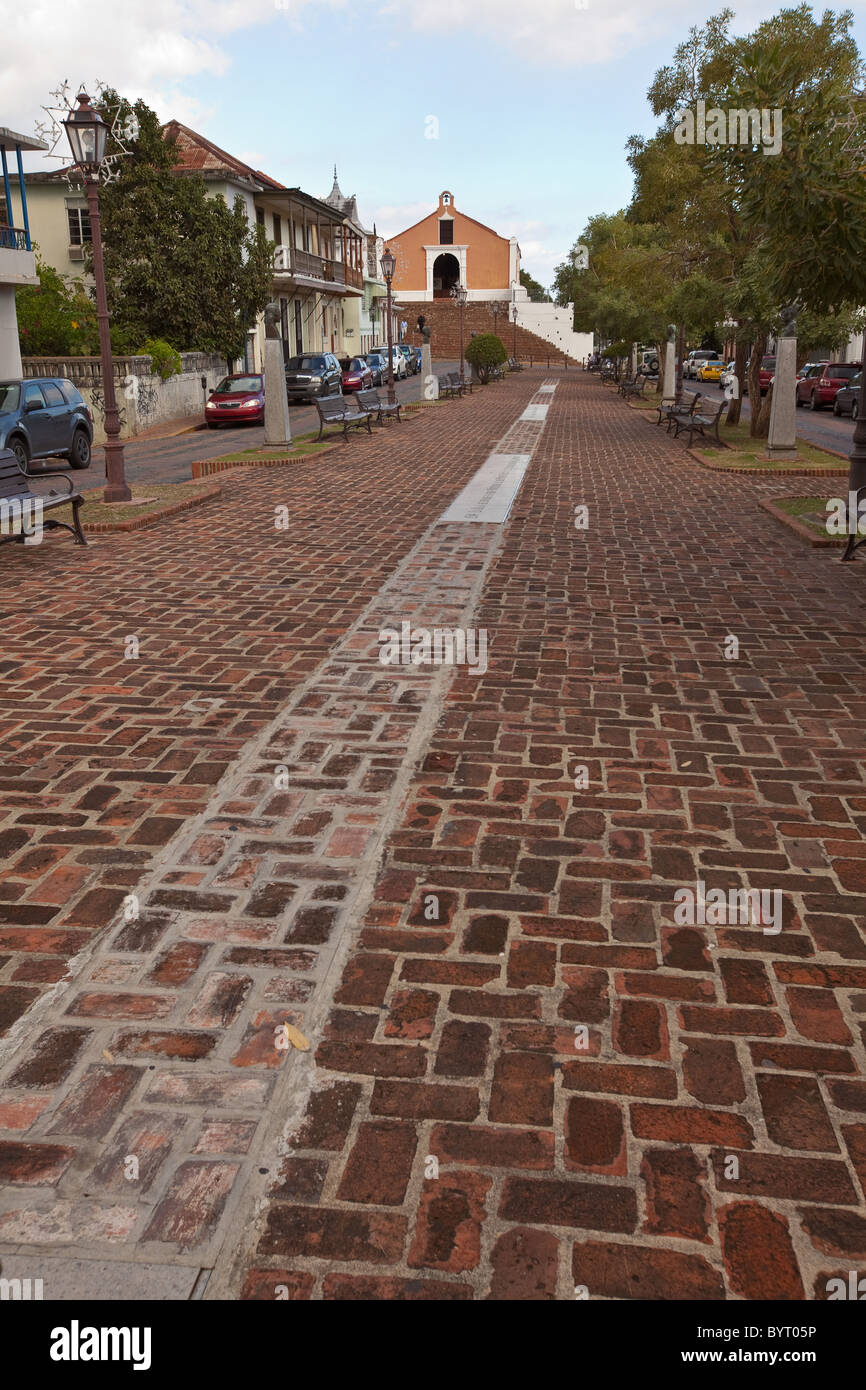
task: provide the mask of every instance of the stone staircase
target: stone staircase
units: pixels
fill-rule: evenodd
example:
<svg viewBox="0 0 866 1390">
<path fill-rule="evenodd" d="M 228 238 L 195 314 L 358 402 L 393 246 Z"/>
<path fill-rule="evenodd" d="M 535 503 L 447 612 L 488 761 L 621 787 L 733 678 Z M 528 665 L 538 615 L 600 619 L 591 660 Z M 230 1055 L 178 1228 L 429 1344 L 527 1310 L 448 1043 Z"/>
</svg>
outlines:
<svg viewBox="0 0 866 1390">
<path fill-rule="evenodd" d="M 423 314 L 431 331 L 432 360 L 456 360 L 459 356 L 459 305 L 452 299 L 430 301 L 399 301 L 400 316 L 408 321 L 407 341 L 420 346 L 423 340 L 416 327 L 418 315 Z M 505 346 L 509 357 L 515 355 L 515 326 L 506 316 L 507 303 L 496 300 L 498 312 L 494 329 L 493 301 L 469 300 L 464 307 L 464 347 L 468 344 L 473 331 L 479 334 L 496 332 Z M 566 356 L 559 347 L 535 333 L 529 331 L 517 322 L 516 354 L 520 361 L 563 366 Z M 576 365 L 575 357 L 567 357 L 569 365 Z"/>
</svg>

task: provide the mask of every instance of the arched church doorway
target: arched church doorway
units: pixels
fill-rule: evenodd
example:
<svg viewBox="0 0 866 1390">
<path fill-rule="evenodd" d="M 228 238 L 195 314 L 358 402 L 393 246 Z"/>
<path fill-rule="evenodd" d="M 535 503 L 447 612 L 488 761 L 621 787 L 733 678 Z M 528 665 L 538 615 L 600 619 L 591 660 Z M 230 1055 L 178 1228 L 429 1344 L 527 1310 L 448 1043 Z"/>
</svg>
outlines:
<svg viewBox="0 0 866 1390">
<path fill-rule="evenodd" d="M 450 253 L 444 253 L 436 257 L 433 267 L 433 295 L 434 299 L 450 297 L 453 287 L 460 282 L 460 267 L 456 256 Z"/>
</svg>

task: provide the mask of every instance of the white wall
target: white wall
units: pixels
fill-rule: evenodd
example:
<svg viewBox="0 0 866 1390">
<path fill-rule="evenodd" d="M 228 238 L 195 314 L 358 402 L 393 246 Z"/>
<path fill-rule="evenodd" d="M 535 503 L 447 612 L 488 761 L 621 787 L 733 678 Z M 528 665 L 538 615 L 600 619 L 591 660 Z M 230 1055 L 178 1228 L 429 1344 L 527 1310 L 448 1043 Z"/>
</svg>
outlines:
<svg viewBox="0 0 866 1390">
<path fill-rule="evenodd" d="M 521 287 L 514 295 L 518 310 L 518 325 L 544 339 L 571 358 L 579 361 L 590 354 L 593 349 L 593 335 L 589 333 L 575 332 L 573 328 L 573 305 L 569 304 L 563 307 L 548 303 L 534 303 L 530 301 L 526 290 Z"/>
</svg>

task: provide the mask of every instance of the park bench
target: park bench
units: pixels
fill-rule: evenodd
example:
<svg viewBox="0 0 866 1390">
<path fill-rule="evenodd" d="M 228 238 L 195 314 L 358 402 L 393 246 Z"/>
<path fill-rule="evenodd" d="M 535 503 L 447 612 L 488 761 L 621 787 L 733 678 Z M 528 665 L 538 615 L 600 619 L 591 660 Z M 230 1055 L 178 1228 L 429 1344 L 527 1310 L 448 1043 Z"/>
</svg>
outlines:
<svg viewBox="0 0 866 1390">
<path fill-rule="evenodd" d="M 465 385 L 460 379 L 459 374 L 452 372 L 438 378 L 440 396 L 463 396 L 465 389 Z"/>
<path fill-rule="evenodd" d="M 394 416 L 400 422 L 401 403 L 397 401 L 391 403 L 381 400 L 376 389 L 370 388 L 357 392 L 356 400 L 359 411 L 367 411 L 376 418 L 377 423 L 384 425 L 385 419 Z"/>
<path fill-rule="evenodd" d="M 349 411 L 347 399 L 341 395 L 314 400 L 321 421 L 316 443 L 322 439 L 324 430 L 328 425 L 343 426 L 344 441 L 348 443 L 348 432 L 350 428 L 359 428 L 366 425 L 367 431 L 371 433 L 372 412 L 359 407 L 357 411 Z"/>
<path fill-rule="evenodd" d="M 504 379 L 505 375 L 505 372 L 502 366 L 494 365 L 489 368 L 489 380 L 495 380 Z"/>
<path fill-rule="evenodd" d="M 619 393 L 627 400 L 633 398 L 639 398 L 643 399 L 644 391 L 648 378 L 645 373 L 638 373 L 634 378 L 628 379 L 619 385 Z"/>
<path fill-rule="evenodd" d="M 605 366 L 600 369 L 600 376 L 602 383 L 615 382 L 616 378 L 615 368 L 611 366 Z"/>
<path fill-rule="evenodd" d="M 694 412 L 700 398 L 700 393 L 683 392 L 672 397 L 663 397 L 658 406 L 657 425 L 666 421 L 668 434 L 676 416 Z"/>
<path fill-rule="evenodd" d="M 719 425 L 729 402 L 725 399 L 713 400 L 703 396 L 700 410 L 693 408 L 688 411 L 683 411 L 673 414 L 676 438 L 681 429 L 688 429 L 688 448 L 692 445 L 693 436 L 696 432 L 705 437 L 709 431 L 718 448 L 727 447 L 719 435 Z"/>
<path fill-rule="evenodd" d="M 522 364 L 514 357 L 509 357 L 507 364 L 509 370 L 514 372 L 523 370 Z"/>
<path fill-rule="evenodd" d="M 0 542 L 9 541 L 24 543 L 26 530 L 33 532 L 37 516 L 43 529 L 66 529 L 72 533 L 77 544 L 87 545 L 80 523 L 79 510 L 84 500 L 74 487 L 70 477 L 62 473 L 52 473 L 52 477 L 60 477 L 67 486 L 67 492 L 58 494 L 53 488 L 45 495 L 32 492 L 30 485 L 33 475 L 23 470 L 12 450 L 0 450 Z M 46 511 L 68 504 L 72 506 L 73 524 L 51 518 L 41 520 Z"/>
</svg>

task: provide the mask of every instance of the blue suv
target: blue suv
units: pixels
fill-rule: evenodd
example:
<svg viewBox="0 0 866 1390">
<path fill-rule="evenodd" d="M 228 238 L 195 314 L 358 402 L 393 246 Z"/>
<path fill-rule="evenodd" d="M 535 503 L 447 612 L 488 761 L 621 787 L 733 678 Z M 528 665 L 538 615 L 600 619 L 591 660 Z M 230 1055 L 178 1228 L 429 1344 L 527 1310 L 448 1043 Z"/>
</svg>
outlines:
<svg viewBox="0 0 866 1390">
<path fill-rule="evenodd" d="M 25 472 L 30 460 L 58 456 L 65 457 L 73 469 L 84 469 L 90 465 L 93 436 L 92 416 L 81 395 L 71 382 L 62 378 L 31 378 L 0 381 L 0 449 L 11 449 Z"/>
</svg>

